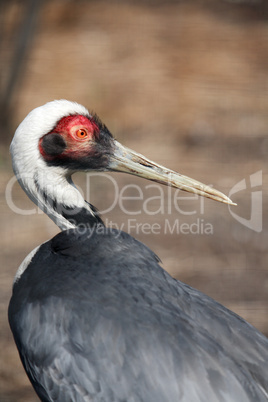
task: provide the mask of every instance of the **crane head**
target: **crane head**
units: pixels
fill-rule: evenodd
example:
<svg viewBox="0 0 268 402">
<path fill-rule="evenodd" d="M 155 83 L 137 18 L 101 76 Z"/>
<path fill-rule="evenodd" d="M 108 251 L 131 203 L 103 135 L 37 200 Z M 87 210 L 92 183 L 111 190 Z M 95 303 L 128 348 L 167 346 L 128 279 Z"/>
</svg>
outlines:
<svg viewBox="0 0 268 402">
<path fill-rule="evenodd" d="M 33 110 L 18 127 L 11 145 L 11 151 L 13 159 L 13 165 L 15 173 L 20 176 L 19 181 L 23 185 L 23 171 L 29 177 L 30 172 L 38 169 L 47 169 L 65 177 L 77 171 L 88 171 L 92 170 L 105 171 L 119 171 L 142 177 L 159 183 L 177 188 L 225 203 L 235 205 L 226 195 L 202 183 L 168 169 L 123 146 L 115 140 L 107 128 L 96 115 L 92 115 L 81 105 L 64 100 L 53 101 Z"/>
</svg>

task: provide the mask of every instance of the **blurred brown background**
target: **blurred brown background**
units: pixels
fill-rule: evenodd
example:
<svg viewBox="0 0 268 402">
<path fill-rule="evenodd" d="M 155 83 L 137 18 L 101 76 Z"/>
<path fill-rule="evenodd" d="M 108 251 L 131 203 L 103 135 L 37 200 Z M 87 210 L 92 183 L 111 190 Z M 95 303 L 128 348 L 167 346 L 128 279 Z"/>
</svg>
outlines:
<svg viewBox="0 0 268 402">
<path fill-rule="evenodd" d="M 174 210 L 152 215 L 134 213 L 144 209 L 144 200 L 125 201 L 125 205 L 134 215 L 123 214 L 118 205 L 103 217 L 115 224 L 128 224 L 130 217 L 137 223 L 160 223 L 161 234 L 146 234 L 134 227 L 125 229 L 152 248 L 160 257 L 165 268 L 174 276 L 206 293 L 241 315 L 268 336 L 268 284 L 267 227 L 265 222 L 268 206 L 267 200 L 268 108 L 268 8 L 266 0 L 236 1 L 206 0 L 196 1 L 52 1 L 0 1 L 0 59 L 1 67 L 0 96 L 1 114 L 0 123 L 1 259 L 0 282 L 0 401 L 37 401 L 21 365 L 7 322 L 7 311 L 14 275 L 23 258 L 35 247 L 59 231 L 43 214 L 28 215 L 15 214 L 7 204 L 5 191 L 13 176 L 8 149 L 15 128 L 31 109 L 53 99 L 64 98 L 78 102 L 97 112 L 118 140 L 127 146 L 168 167 L 214 186 L 227 194 L 240 181 L 245 180 L 246 188 L 231 196 L 238 206 L 230 209 L 238 216 L 250 222 L 252 206 L 255 218 L 246 226 L 233 217 L 226 205 L 207 200 L 181 200 L 181 209 L 195 214 L 185 215 Z M 101 210 L 110 206 L 114 198 L 113 188 L 106 178 L 88 178 L 83 174 L 74 176 L 74 180 L 86 192 L 90 179 L 91 189 L 90 201 Z M 166 218 L 169 222 L 209 224 L 213 227 L 213 234 L 163 233 Z M 151 183 L 126 175 L 112 174 L 120 189 L 129 183 L 141 186 L 145 199 L 160 194 L 145 187 Z M 12 199 L 17 207 L 29 209 L 33 206 L 16 184 L 12 192 Z M 259 191 L 260 203 L 251 203 L 251 191 Z M 150 206 L 150 211 L 157 211 L 160 203 L 157 199 Z M 167 188 L 163 188 L 166 206 L 170 195 Z M 250 180 L 250 176 L 258 171 L 259 181 Z"/>
</svg>

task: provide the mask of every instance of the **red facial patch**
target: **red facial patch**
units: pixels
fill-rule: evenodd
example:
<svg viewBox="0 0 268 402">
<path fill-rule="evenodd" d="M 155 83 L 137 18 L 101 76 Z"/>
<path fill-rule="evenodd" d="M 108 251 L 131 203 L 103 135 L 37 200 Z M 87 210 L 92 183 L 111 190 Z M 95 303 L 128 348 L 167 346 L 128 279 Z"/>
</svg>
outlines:
<svg viewBox="0 0 268 402">
<path fill-rule="evenodd" d="M 92 142 L 98 141 L 99 129 L 96 123 L 85 116 L 81 115 L 77 115 L 73 116 L 67 116 L 61 119 L 53 130 L 40 139 L 39 146 L 40 152 L 45 159 L 50 160 L 56 157 L 62 157 L 66 156 L 75 158 L 83 156 L 89 153 L 92 146 Z"/>
<path fill-rule="evenodd" d="M 85 128 L 89 136 L 92 137 L 93 135 L 97 135 L 99 132 L 98 126 L 95 124 L 96 123 L 85 116 L 81 115 L 77 115 L 73 116 L 68 116 L 64 117 L 61 119 L 53 130 L 53 132 L 58 133 L 63 133 L 73 135 L 77 127 L 77 131 L 79 129 Z"/>
</svg>

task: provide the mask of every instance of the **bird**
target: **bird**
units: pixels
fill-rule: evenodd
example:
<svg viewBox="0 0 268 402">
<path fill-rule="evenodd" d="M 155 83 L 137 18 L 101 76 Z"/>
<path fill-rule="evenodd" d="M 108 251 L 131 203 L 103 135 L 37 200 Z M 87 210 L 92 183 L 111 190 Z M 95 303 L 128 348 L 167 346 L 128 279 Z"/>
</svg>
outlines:
<svg viewBox="0 0 268 402">
<path fill-rule="evenodd" d="M 65 100 L 54 100 L 32 110 L 17 128 L 10 147 L 14 171 L 21 186 L 32 201 L 52 219 L 62 231 L 33 250 L 20 265 L 16 274 L 8 310 L 9 322 L 22 364 L 35 391 L 41 401 L 110 402 L 263 402 L 268 400 L 268 339 L 249 323 L 208 296 L 171 276 L 162 268 L 159 257 L 146 246 L 125 232 L 105 226 L 97 209 L 82 197 L 72 180 L 72 174 L 78 171 L 118 171 L 138 176 L 229 204 L 234 203 L 224 194 L 195 180 L 170 170 L 121 145 L 97 116 L 78 103 Z"/>
</svg>

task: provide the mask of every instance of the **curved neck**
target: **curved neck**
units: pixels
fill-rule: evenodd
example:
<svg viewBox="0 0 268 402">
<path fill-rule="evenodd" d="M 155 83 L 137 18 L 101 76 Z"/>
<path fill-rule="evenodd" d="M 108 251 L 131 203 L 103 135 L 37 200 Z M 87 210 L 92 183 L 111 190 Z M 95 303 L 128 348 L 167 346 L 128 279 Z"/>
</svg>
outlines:
<svg viewBox="0 0 268 402">
<path fill-rule="evenodd" d="M 66 205 L 66 203 L 62 203 L 58 202 L 53 198 L 44 193 L 42 196 L 45 201 L 45 208 L 41 208 L 54 222 L 61 230 L 76 228 L 80 228 L 81 232 L 88 228 L 91 228 L 99 224 L 103 224 L 101 219 L 96 208 L 85 200 L 83 206 L 71 205 Z M 77 189 L 75 191 L 79 192 Z"/>
<path fill-rule="evenodd" d="M 34 203 L 53 220 L 56 225 L 62 230 L 71 229 L 79 227 L 82 231 L 87 228 L 91 228 L 99 224 L 104 225 L 95 207 L 85 201 L 80 193 L 75 186 L 70 176 L 64 176 L 61 171 L 52 171 L 44 175 L 37 171 L 36 171 L 31 181 L 28 180 L 27 182 L 22 179 L 18 179 L 23 189 Z"/>
</svg>

